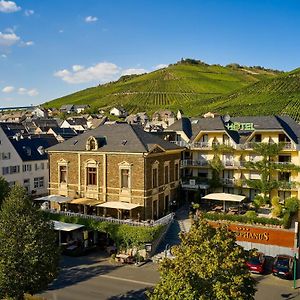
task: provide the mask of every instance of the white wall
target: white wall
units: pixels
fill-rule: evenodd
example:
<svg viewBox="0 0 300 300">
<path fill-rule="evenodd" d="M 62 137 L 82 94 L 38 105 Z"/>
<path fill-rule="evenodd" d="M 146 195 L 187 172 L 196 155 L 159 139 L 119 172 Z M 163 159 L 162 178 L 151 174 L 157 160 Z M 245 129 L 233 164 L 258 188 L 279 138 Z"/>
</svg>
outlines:
<svg viewBox="0 0 300 300">
<path fill-rule="evenodd" d="M 23 162 L 22 160 L 8 138 L 3 131 L 1 127 L 0 128 L 0 176 L 4 177 L 7 182 L 15 182 L 24 187 L 24 179 L 30 179 L 29 193 L 31 194 L 33 190 L 37 192 L 33 195 L 41 195 L 49 193 L 47 189 L 48 187 L 49 177 L 48 160 L 33 161 Z M 3 167 L 10 167 L 13 166 L 19 166 L 19 173 L 9 174 L 3 175 Z M 44 177 L 44 186 L 36 188 L 34 186 L 34 179 L 39 177 Z M 23 165 L 31 164 L 31 172 L 23 172 Z M 2 153 L 7 153 L 10 152 L 10 159 L 2 160 Z M 44 163 L 44 169 L 40 168 L 42 163 Z M 37 164 L 38 169 L 36 170 L 35 164 Z"/>
</svg>

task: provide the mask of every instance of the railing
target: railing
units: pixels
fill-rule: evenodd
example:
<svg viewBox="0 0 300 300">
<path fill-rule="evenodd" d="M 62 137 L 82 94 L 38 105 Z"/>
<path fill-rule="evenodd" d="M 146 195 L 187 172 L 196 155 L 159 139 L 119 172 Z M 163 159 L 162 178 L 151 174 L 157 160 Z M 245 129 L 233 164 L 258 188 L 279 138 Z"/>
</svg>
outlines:
<svg viewBox="0 0 300 300">
<path fill-rule="evenodd" d="M 189 145 L 190 144 L 184 141 L 169 141 L 172 143 L 178 145 L 176 146 L 184 147 L 188 147 Z"/>
<path fill-rule="evenodd" d="M 211 148 L 212 146 L 207 142 L 193 142 L 195 143 L 191 143 L 190 146 L 192 148 L 202 148 L 200 149 L 205 148 Z"/>
<path fill-rule="evenodd" d="M 208 166 L 209 164 L 210 163 L 206 160 L 200 160 L 184 159 L 186 160 L 181 160 L 181 167 L 194 166 Z"/>
<path fill-rule="evenodd" d="M 235 184 L 235 178 L 222 178 L 222 183 L 225 185 L 230 185 L 231 186 Z"/>
<path fill-rule="evenodd" d="M 249 143 L 241 144 L 237 144 L 238 148 L 243 149 L 253 149 L 257 143 L 258 144 L 262 143 L 264 142 L 247 142 Z M 280 144 L 283 146 L 283 150 L 295 150 L 296 148 L 294 144 L 290 142 L 281 142 L 275 144 Z M 274 144 L 276 143 L 268 143 L 270 144 Z"/>
<path fill-rule="evenodd" d="M 161 225 L 165 225 L 172 221 L 174 217 L 175 213 L 171 213 L 155 221 L 147 222 L 149 221 L 145 221 L 137 222 L 139 221 L 126 220 L 118 219 L 110 217 L 105 217 L 93 215 L 84 214 L 66 211 L 58 211 L 51 209 L 46 209 L 43 211 L 45 211 L 56 214 L 72 217 L 78 217 L 86 219 L 90 219 L 102 222 L 107 222 L 119 224 L 126 224 L 132 226 L 140 226 L 145 227 Z"/>
<path fill-rule="evenodd" d="M 154 220 L 153 226 L 160 225 L 166 225 L 168 224 L 174 219 L 175 213 L 171 213 L 167 215 L 155 221 Z"/>
</svg>

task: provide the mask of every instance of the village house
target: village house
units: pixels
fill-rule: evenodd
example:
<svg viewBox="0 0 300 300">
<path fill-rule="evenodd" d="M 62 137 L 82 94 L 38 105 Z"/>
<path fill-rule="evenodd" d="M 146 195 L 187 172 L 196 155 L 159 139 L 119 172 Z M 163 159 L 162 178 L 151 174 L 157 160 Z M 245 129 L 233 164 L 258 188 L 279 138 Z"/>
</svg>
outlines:
<svg viewBox="0 0 300 300">
<path fill-rule="evenodd" d="M 28 134 L 25 128 L 22 124 L 6 123 L 0 123 L 0 173 L 11 186 L 17 183 L 27 189 L 28 193 L 35 196 L 47 194 L 48 181 L 49 177 L 48 162 L 48 156 L 45 149 L 56 144 L 57 140 L 51 135 L 34 135 Z"/>
<path fill-rule="evenodd" d="M 86 212 L 91 210 L 100 215 L 123 218 L 130 217 L 136 219 L 155 219 L 163 216 L 169 211 L 171 203 L 177 199 L 177 190 L 179 186 L 179 176 L 181 148 L 152 134 L 143 131 L 142 127 L 125 123 L 116 123 L 103 125 L 48 149 L 50 166 L 50 194 L 63 195 L 74 198 L 68 204 L 69 209 Z"/>
</svg>

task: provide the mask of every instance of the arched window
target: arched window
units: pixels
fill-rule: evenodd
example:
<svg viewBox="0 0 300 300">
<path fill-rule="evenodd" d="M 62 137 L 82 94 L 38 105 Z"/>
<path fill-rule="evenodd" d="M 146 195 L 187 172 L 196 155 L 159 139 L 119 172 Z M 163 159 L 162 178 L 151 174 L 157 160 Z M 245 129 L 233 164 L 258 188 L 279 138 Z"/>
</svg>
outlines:
<svg viewBox="0 0 300 300">
<path fill-rule="evenodd" d="M 95 138 L 95 137 L 92 136 L 88 138 L 86 144 L 86 150 L 90 151 L 95 150 L 99 149 L 98 148 L 98 144 Z"/>
</svg>

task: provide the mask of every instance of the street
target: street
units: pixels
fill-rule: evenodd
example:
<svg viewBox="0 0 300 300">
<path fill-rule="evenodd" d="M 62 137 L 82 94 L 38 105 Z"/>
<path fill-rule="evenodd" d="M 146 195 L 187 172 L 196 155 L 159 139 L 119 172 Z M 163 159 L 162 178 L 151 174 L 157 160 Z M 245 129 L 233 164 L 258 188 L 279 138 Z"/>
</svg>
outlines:
<svg viewBox="0 0 300 300">
<path fill-rule="evenodd" d="M 63 257 L 61 274 L 51 287 L 43 294 L 39 295 L 50 300 L 86 300 L 105 299 L 111 300 L 124 299 L 145 299 L 144 293 L 146 289 L 154 285 L 159 279 L 159 275 L 156 264 L 150 262 L 142 266 L 138 267 L 134 265 L 124 265 L 116 263 L 112 263 L 106 258 L 96 253 L 92 255 L 74 258 L 68 257 Z M 297 289 L 292 289 L 293 281 L 289 281 L 280 279 L 269 274 L 267 275 L 252 275 L 258 282 L 255 300 L 261 300 L 300 299 L 300 279 L 297 280 Z"/>
</svg>

